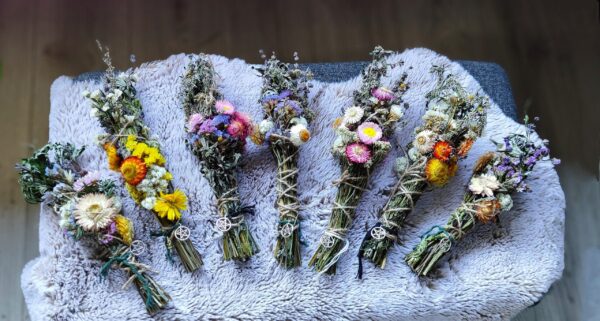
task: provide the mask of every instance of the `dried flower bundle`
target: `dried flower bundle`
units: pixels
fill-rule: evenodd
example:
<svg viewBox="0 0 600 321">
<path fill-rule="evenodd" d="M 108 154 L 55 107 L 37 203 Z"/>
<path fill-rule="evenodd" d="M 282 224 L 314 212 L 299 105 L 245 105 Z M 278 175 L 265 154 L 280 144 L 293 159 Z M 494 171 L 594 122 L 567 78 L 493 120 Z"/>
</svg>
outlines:
<svg viewBox="0 0 600 321">
<path fill-rule="evenodd" d="M 433 270 L 439 260 L 459 241 L 478 224 L 483 224 L 497 220 L 498 214 L 503 211 L 509 211 L 513 204 L 511 194 L 528 190 L 525 180 L 530 174 L 537 162 L 548 158 L 549 152 L 546 141 L 542 144 L 535 144 L 530 138 L 530 134 L 533 129 L 532 124 L 527 124 L 527 117 L 525 121 L 528 128 L 526 134 L 512 134 L 505 137 L 501 143 L 497 143 L 497 151 L 484 154 L 477 162 L 462 203 L 452 214 L 445 226 L 435 226 L 422 236 L 422 240 L 405 259 L 409 266 L 420 276 L 425 276 Z M 553 164 L 558 164 L 559 160 L 553 160 Z"/>
<path fill-rule="evenodd" d="M 359 260 L 358 278 L 362 278 L 362 259 L 366 258 L 380 268 L 384 268 L 388 251 L 396 242 L 398 233 L 407 216 L 413 209 L 419 197 L 428 186 L 440 187 L 446 184 L 456 173 L 458 160 L 465 157 L 475 141 L 481 134 L 485 125 L 489 102 L 485 96 L 469 94 L 452 74 L 446 74 L 443 68 L 435 66 L 431 70 L 438 76 L 438 84 L 426 97 L 428 101 L 426 111 L 422 119 L 422 125 L 415 129 L 415 138 L 407 147 L 408 155 L 398 158 L 395 169 L 398 175 L 398 180 L 391 192 L 390 197 L 380 213 L 379 220 L 365 235 L 358 254 Z"/>
<path fill-rule="evenodd" d="M 23 160 L 15 166 L 20 173 L 19 182 L 26 201 L 34 204 L 43 202 L 50 207 L 60 218 L 59 224 L 66 234 L 76 240 L 87 238 L 96 241 L 102 248 L 101 257 L 105 261 L 99 273 L 105 277 L 111 267 L 119 268 L 130 276 L 124 287 L 133 282 L 141 296 L 149 313 L 154 313 L 166 306 L 171 298 L 153 279 L 149 274 L 151 271 L 149 267 L 137 261 L 136 255 L 144 248 L 140 241 L 133 241 L 134 235 L 132 222 L 121 214 L 121 205 L 113 180 L 102 180 L 97 172 L 85 172 L 76 160 L 83 151 L 70 144 L 53 143 L 38 150 L 29 158 Z"/>
<path fill-rule="evenodd" d="M 225 260 L 234 260 L 245 261 L 259 251 L 245 220 L 245 215 L 254 213 L 253 207 L 242 205 L 238 190 L 237 170 L 240 165 L 246 142 L 246 138 L 252 133 L 253 126 L 248 116 L 238 111 L 232 103 L 224 99 L 216 89 L 214 68 L 207 56 L 202 56 L 192 59 L 183 78 L 183 107 L 188 120 L 186 129 L 189 135 L 189 145 L 194 154 L 198 157 L 201 163 L 201 171 L 209 183 L 217 199 L 217 205 L 219 218 L 216 222 L 216 228 L 223 233 L 222 240 L 223 255 Z"/>
<path fill-rule="evenodd" d="M 343 117 L 337 119 L 334 125 L 338 136 L 333 145 L 333 153 L 340 161 L 342 172 L 340 179 L 335 182 L 338 188 L 328 227 L 321 238 L 319 246 L 310 261 L 308 266 L 313 266 L 320 273 L 335 274 L 336 263 L 349 246 L 346 234 L 352 223 L 356 208 L 367 185 L 370 173 L 373 169 L 388 153 L 391 148 L 388 138 L 398 121 L 403 115 L 406 106 L 400 97 L 407 89 L 405 73 L 395 83 L 391 89 L 386 88 L 381 85 L 381 78 L 386 75 L 390 65 L 385 59 L 391 52 L 377 46 L 371 54 L 373 58 L 372 62 L 362 71 L 362 85 L 360 89 L 354 92 L 354 106 L 347 108 Z"/>
<path fill-rule="evenodd" d="M 308 101 L 309 81 L 312 75 L 306 71 L 300 70 L 298 64 L 291 65 L 280 61 L 273 55 L 270 59 L 266 60 L 263 66 L 257 68 L 263 78 L 263 86 L 260 102 L 264 111 L 264 119 L 255 128 L 252 138 L 256 144 L 268 144 L 277 164 L 277 198 L 276 205 L 280 217 L 277 227 L 277 239 L 274 251 L 275 259 L 284 267 L 291 268 L 300 266 L 300 204 L 297 196 L 298 160 L 299 147 L 308 141 L 311 136 L 308 126 L 313 117 L 313 113 L 308 107 Z M 298 60 L 297 53 L 293 57 Z"/>
<path fill-rule="evenodd" d="M 108 50 L 104 56 L 104 60 L 108 67 L 104 77 L 105 85 L 103 90 L 97 90 L 91 93 L 85 91 L 84 96 L 90 99 L 92 105 L 91 114 L 97 118 L 107 133 L 98 138 L 106 153 L 110 169 L 119 172 L 130 195 L 135 202 L 155 215 L 161 226 L 161 230 L 152 234 L 164 237 L 168 259 L 172 261 L 172 249 L 174 248 L 179 256 L 181 261 L 188 272 L 193 272 L 202 266 L 201 257 L 189 238 L 190 234 L 189 228 L 181 224 L 181 212 L 187 209 L 187 197 L 182 191 L 174 188 L 171 183 L 172 175 L 166 168 L 166 161 L 160 150 L 159 142 L 150 137 L 149 128 L 144 124 L 141 103 L 136 97 L 135 84 L 137 80 L 136 76 L 129 72 L 116 73 L 111 63 Z"/>
</svg>

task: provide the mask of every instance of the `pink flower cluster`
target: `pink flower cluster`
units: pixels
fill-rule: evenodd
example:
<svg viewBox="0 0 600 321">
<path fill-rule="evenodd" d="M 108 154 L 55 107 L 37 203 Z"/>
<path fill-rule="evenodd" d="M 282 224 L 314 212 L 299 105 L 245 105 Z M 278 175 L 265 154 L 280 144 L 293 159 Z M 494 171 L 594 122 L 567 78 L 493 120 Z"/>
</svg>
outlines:
<svg viewBox="0 0 600 321">
<path fill-rule="evenodd" d="M 218 113 L 217 115 L 211 117 L 205 118 L 200 114 L 193 114 L 189 117 L 187 125 L 188 132 L 195 134 L 213 134 L 219 138 L 227 139 L 231 138 L 241 140 L 245 140 L 252 132 L 252 122 L 246 114 L 236 111 L 234 105 L 230 102 L 226 100 L 220 100 L 216 102 L 215 107 Z"/>
</svg>

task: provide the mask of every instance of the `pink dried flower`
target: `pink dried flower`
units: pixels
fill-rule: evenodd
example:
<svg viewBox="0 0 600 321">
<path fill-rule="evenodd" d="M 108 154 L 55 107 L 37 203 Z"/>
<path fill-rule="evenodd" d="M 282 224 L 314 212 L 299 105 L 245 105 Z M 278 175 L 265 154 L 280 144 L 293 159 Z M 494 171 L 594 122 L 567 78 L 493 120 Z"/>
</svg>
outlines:
<svg viewBox="0 0 600 321">
<path fill-rule="evenodd" d="M 379 100 L 382 101 L 389 101 L 393 99 L 394 95 L 392 91 L 384 87 L 379 87 L 377 88 L 372 90 L 371 94 Z"/>
<path fill-rule="evenodd" d="M 189 118 L 187 125 L 187 128 L 188 132 L 197 132 L 199 129 L 201 124 L 204 119 L 202 115 L 197 113 L 196 114 L 192 114 Z"/>
<path fill-rule="evenodd" d="M 94 172 L 90 172 L 76 180 L 73 185 L 73 189 L 77 192 L 79 192 L 85 188 L 87 186 L 91 185 L 96 182 L 100 179 L 100 173 L 96 171 L 92 171 Z"/>
<path fill-rule="evenodd" d="M 361 143 L 352 143 L 346 147 L 345 153 L 349 160 L 354 163 L 363 164 L 367 162 L 371 159 L 371 152 L 367 146 Z"/>
<path fill-rule="evenodd" d="M 226 100 L 218 100 L 215 105 L 216 111 L 222 114 L 226 114 L 230 115 L 234 114 L 235 110 L 235 109 L 234 105 L 230 102 Z"/>
<path fill-rule="evenodd" d="M 361 141 L 362 142 L 369 145 L 379 140 L 382 136 L 382 130 L 380 126 L 375 123 L 371 122 L 365 122 L 360 125 L 357 129 L 358 136 Z"/>
<path fill-rule="evenodd" d="M 243 123 L 237 119 L 233 119 L 227 127 L 227 133 L 231 135 L 232 137 L 240 139 L 245 139 L 246 137 L 245 133 L 246 131 L 245 127 Z"/>
</svg>

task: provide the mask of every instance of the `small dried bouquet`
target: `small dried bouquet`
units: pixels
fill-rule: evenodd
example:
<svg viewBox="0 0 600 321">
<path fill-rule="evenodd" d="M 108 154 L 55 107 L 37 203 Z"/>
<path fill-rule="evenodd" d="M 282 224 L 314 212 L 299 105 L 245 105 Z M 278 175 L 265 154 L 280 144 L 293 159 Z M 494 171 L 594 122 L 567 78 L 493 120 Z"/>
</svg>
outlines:
<svg viewBox="0 0 600 321">
<path fill-rule="evenodd" d="M 141 241 L 133 241 L 134 233 L 132 223 L 121 214 L 121 204 L 113 181 L 101 179 L 98 172 L 85 172 L 76 160 L 83 151 L 70 144 L 51 143 L 38 150 L 29 158 L 23 160 L 15 166 L 20 173 L 19 182 L 26 201 L 33 204 L 42 202 L 51 207 L 60 218 L 59 224 L 66 234 L 76 240 L 87 238 L 96 242 L 102 249 L 101 256 L 104 262 L 99 274 L 106 276 L 110 267 L 118 267 L 130 276 L 123 288 L 133 283 L 136 287 L 150 313 L 154 313 L 166 306 L 171 298 L 153 279 L 149 274 L 151 268 L 137 261 L 136 256 L 145 247 Z"/>
<path fill-rule="evenodd" d="M 526 134 L 511 134 L 503 138 L 503 142 L 497 143 L 497 151 L 486 153 L 476 162 L 470 182 L 462 203 L 452 214 L 445 226 L 435 226 L 422 236 L 422 240 L 405 259 L 409 266 L 420 276 L 426 276 L 436 265 L 439 260 L 451 249 L 452 245 L 461 240 L 476 225 L 496 221 L 499 213 L 503 211 L 509 211 L 513 204 L 511 194 L 528 190 L 525 180 L 530 174 L 537 162 L 548 158 L 549 152 L 546 141 L 542 144 L 536 144 L 530 138 L 533 124 L 526 124 L 528 129 Z M 553 160 L 553 164 L 558 164 L 559 160 Z"/>
<path fill-rule="evenodd" d="M 337 119 L 334 125 L 337 133 L 337 138 L 333 145 L 333 153 L 340 161 L 342 172 L 340 179 L 335 182 L 338 189 L 328 226 L 320 240 L 319 246 L 308 264 L 314 267 L 319 273 L 335 274 L 336 263 L 349 246 L 346 234 L 352 223 L 356 208 L 367 185 L 369 176 L 373 169 L 389 152 L 391 145 L 388 139 L 397 123 L 403 115 L 406 106 L 402 101 L 401 96 L 407 89 L 405 73 L 396 81 L 391 89 L 386 88 L 381 85 L 381 78 L 386 75 L 390 65 L 385 59 L 391 52 L 377 46 L 372 53 L 373 60 L 362 72 L 362 85 L 360 89 L 354 92 L 354 105 L 346 109 L 343 117 Z"/>
<path fill-rule="evenodd" d="M 187 119 L 186 129 L 189 136 L 189 145 L 194 154 L 198 157 L 201 163 L 201 171 L 215 193 L 219 217 L 215 224 L 217 229 L 223 233 L 222 240 L 223 255 L 225 260 L 234 260 L 245 261 L 259 251 L 245 220 L 245 214 L 253 214 L 254 210 L 252 206 L 242 206 L 238 189 L 237 171 L 240 166 L 247 138 L 252 132 L 253 126 L 248 116 L 238 111 L 232 103 L 224 99 L 222 94 L 218 92 L 216 87 L 214 67 L 207 56 L 203 55 L 192 59 L 183 78 L 183 106 Z"/>
<path fill-rule="evenodd" d="M 159 232 L 153 234 L 164 237 L 168 259 L 172 261 L 172 249 L 175 249 L 187 271 L 192 272 L 201 267 L 202 263 L 201 257 L 189 238 L 190 234 L 189 228 L 181 224 L 181 212 L 187 209 L 187 196 L 180 189 L 174 189 L 171 183 L 172 175 L 166 168 L 166 161 L 160 150 L 159 142 L 150 136 L 149 128 L 143 123 L 142 107 L 140 101 L 136 97 L 135 83 L 137 79 L 133 73 L 117 73 L 112 65 L 108 51 L 104 55 L 104 60 L 108 66 L 105 76 L 105 89 L 83 94 L 92 102 L 91 114 L 96 117 L 108 134 L 99 136 L 99 140 L 106 153 L 110 169 L 119 172 L 132 199 L 146 209 L 154 213 L 162 228 Z"/>
<path fill-rule="evenodd" d="M 280 217 L 277 229 L 277 239 L 274 252 L 276 260 L 283 266 L 289 268 L 300 266 L 300 220 L 299 213 L 300 207 L 297 195 L 298 166 L 297 166 L 299 147 L 308 141 L 311 136 L 308 126 L 313 117 L 313 113 L 308 107 L 308 97 L 310 72 L 300 70 L 297 64 L 292 65 L 279 61 L 274 55 L 258 68 L 263 78 L 262 96 L 260 100 L 265 114 L 264 119 L 256 127 L 252 136 L 253 141 L 257 144 L 267 143 L 277 163 L 277 200 L 276 204 Z M 293 58 L 298 59 L 296 53 Z"/>
<path fill-rule="evenodd" d="M 389 199 L 381 211 L 379 220 L 365 235 L 358 255 L 359 259 L 358 277 L 362 278 L 362 259 L 366 258 L 379 267 L 384 269 L 388 251 L 395 243 L 402 224 L 415 205 L 420 195 L 430 186 L 438 187 L 444 185 L 454 176 L 458 166 L 458 160 L 466 156 L 474 142 L 481 134 L 486 123 L 486 118 L 489 102 L 485 96 L 468 93 L 452 74 L 445 74 L 444 68 L 435 66 L 431 69 L 438 77 L 438 84 L 426 97 L 428 101 L 426 111 L 422 119 L 422 125 L 415 129 L 415 139 L 407 146 L 408 155 L 398 158 L 395 169 L 399 179 L 391 191 Z"/>
</svg>

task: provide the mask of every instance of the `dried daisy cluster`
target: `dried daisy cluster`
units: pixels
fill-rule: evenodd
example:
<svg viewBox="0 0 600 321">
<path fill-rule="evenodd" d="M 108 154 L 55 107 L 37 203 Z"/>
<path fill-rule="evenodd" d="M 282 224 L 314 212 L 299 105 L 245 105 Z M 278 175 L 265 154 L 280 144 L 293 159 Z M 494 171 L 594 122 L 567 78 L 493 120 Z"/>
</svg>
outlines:
<svg viewBox="0 0 600 321">
<path fill-rule="evenodd" d="M 407 75 L 403 74 L 394 84 L 391 89 L 383 87 L 381 83 L 381 78 L 386 75 L 390 65 L 385 58 L 393 52 L 376 47 L 372 53 L 373 60 L 362 72 L 362 85 L 360 89 L 354 92 L 354 105 L 345 110 L 343 117 L 336 119 L 334 126 L 338 136 L 333 145 L 333 153 L 340 161 L 342 172 L 340 179 L 335 182 L 338 188 L 328 227 L 321 238 L 318 248 L 309 262 L 319 273 L 335 274 L 336 263 L 349 246 L 346 234 L 352 223 L 356 208 L 367 185 L 369 176 L 372 170 L 388 153 L 391 148 L 388 138 L 398 121 L 402 118 L 404 111 L 407 106 L 402 100 L 401 95 L 409 88 L 405 82 Z"/>
<path fill-rule="evenodd" d="M 91 114 L 96 117 L 107 133 L 98 138 L 106 153 L 109 169 L 119 172 L 132 199 L 139 205 L 155 214 L 161 226 L 161 231 L 152 234 L 164 237 L 168 259 L 172 261 L 172 249 L 175 249 L 187 271 L 192 272 L 201 267 L 202 263 L 201 257 L 189 238 L 190 229 L 181 224 L 181 212 L 187 209 L 187 197 L 181 190 L 172 188 L 172 175 L 166 168 L 166 161 L 160 150 L 159 142 L 150 136 L 149 128 L 144 124 L 141 103 L 136 97 L 135 84 L 137 80 L 135 75 L 129 72 L 116 73 L 111 63 L 109 52 L 105 51 L 104 60 L 108 67 L 104 79 L 104 89 L 83 93 L 91 102 Z"/>
<path fill-rule="evenodd" d="M 508 211 L 512 208 L 513 202 L 511 194 L 528 190 L 525 180 L 534 168 L 535 164 L 541 160 L 548 159 L 549 151 L 544 140 L 542 144 L 535 144 L 530 138 L 530 134 L 533 130 L 533 125 L 527 123 L 527 117 L 525 121 L 528 129 L 526 134 L 511 134 L 505 137 L 502 142 L 497 143 L 497 151 L 484 154 L 476 163 L 462 203 L 452 214 L 445 226 L 435 226 L 422 236 L 422 240 L 405 259 L 409 266 L 420 276 L 426 276 L 436 265 L 439 260 L 460 240 L 479 223 L 483 224 L 497 220 L 498 214 L 503 211 Z M 555 159 L 551 160 L 555 165 L 559 164 L 560 160 Z"/>
<path fill-rule="evenodd" d="M 264 118 L 255 128 L 252 139 L 256 144 L 267 143 L 277 164 L 277 198 L 276 205 L 280 217 L 277 228 L 277 238 L 274 253 L 276 260 L 283 266 L 289 268 L 300 266 L 300 206 L 297 195 L 298 166 L 297 166 L 299 147 L 310 139 L 311 134 L 308 128 L 310 122 L 314 116 L 308 105 L 309 80 L 312 76 L 309 71 L 300 70 L 297 63 L 292 65 L 279 61 L 273 53 L 270 59 L 266 60 L 263 66 L 257 68 L 263 78 L 263 84 L 260 102 L 264 111 Z M 294 53 L 294 59 L 298 61 L 298 56 Z"/>
<path fill-rule="evenodd" d="M 386 204 L 380 212 L 379 221 L 367 231 L 360 248 L 358 277 L 362 277 L 362 258 L 367 259 L 380 268 L 384 268 L 388 251 L 395 243 L 402 224 L 415 205 L 419 197 L 428 186 L 440 187 L 446 184 L 456 173 L 458 160 L 465 157 L 475 141 L 481 134 L 486 123 L 486 118 L 489 101 L 485 96 L 469 93 L 452 74 L 446 74 L 443 68 L 435 66 L 431 70 L 438 76 L 438 84 L 426 97 L 428 101 L 426 111 L 423 117 L 421 126 L 415 129 L 415 138 L 407 147 L 408 155 L 398 158 L 395 170 L 399 179 L 393 188 Z"/>
<path fill-rule="evenodd" d="M 212 188 L 217 200 L 217 206 L 219 217 L 215 224 L 218 231 L 223 233 L 222 240 L 223 256 L 225 260 L 232 260 L 245 261 L 258 252 L 258 248 L 245 220 L 245 215 L 254 213 L 253 206 L 242 206 L 238 190 L 237 171 L 240 166 L 247 138 L 252 132 L 253 126 L 248 116 L 238 111 L 232 103 L 224 99 L 216 88 L 214 67 L 206 55 L 202 55 L 192 59 L 183 78 L 183 106 L 187 119 L 187 127 L 189 146 L 200 161 L 202 173 Z"/>
<path fill-rule="evenodd" d="M 111 267 L 118 267 L 130 276 L 126 284 L 134 283 L 148 310 L 151 314 L 165 307 L 171 298 L 153 279 L 149 274 L 149 267 L 137 261 L 135 254 L 141 243 L 133 240 L 134 234 L 132 222 L 121 214 L 121 203 L 116 193 L 116 187 L 112 180 L 102 180 L 98 172 L 85 172 L 76 160 L 84 150 L 69 144 L 52 143 L 38 150 L 29 158 L 23 160 L 15 166 L 19 172 L 19 182 L 26 201 L 34 204 L 43 202 L 52 208 L 59 217 L 59 224 L 66 234 L 76 240 L 87 238 L 96 241 L 102 248 L 101 256 L 105 262 L 100 271 L 101 276 L 106 276 Z"/>
</svg>

